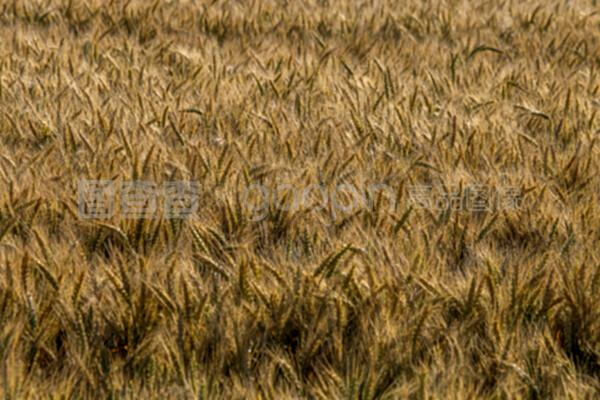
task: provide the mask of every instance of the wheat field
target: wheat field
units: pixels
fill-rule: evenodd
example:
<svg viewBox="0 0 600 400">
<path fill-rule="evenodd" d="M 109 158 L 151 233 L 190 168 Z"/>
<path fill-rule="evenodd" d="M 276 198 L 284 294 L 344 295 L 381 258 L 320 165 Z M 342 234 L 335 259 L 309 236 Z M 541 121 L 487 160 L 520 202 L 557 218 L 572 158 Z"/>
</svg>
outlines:
<svg viewBox="0 0 600 400">
<path fill-rule="evenodd" d="M 595 1 L 337 0 L 194 1 L 0 0 L 0 391 L 5 399 L 37 398 L 438 399 L 469 398 L 598 398 L 600 390 L 600 203 L 598 199 L 600 109 L 600 13 Z M 113 201 L 128 182 L 145 182 L 160 188 L 172 182 L 193 183 L 198 189 L 194 214 L 178 219 L 166 213 L 163 196 L 150 217 L 125 215 L 122 198 L 108 215 L 88 215 L 82 185 L 98 180 L 115 189 Z M 485 202 L 507 188 L 515 195 L 511 204 Z M 468 193 L 477 193 L 478 207 L 461 207 Z"/>
</svg>

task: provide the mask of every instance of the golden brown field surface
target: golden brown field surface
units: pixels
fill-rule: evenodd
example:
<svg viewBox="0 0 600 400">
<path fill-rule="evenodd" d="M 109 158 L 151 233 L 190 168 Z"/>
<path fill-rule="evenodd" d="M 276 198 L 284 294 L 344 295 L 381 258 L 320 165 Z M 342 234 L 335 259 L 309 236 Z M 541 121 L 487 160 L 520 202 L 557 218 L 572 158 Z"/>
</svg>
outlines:
<svg viewBox="0 0 600 400">
<path fill-rule="evenodd" d="M 0 393 L 6 398 L 205 398 L 320 399 L 593 398 L 600 392 L 600 219 L 599 210 L 600 7 L 593 1 L 460 1 L 324 0 L 290 1 L 0 0 Z"/>
</svg>

